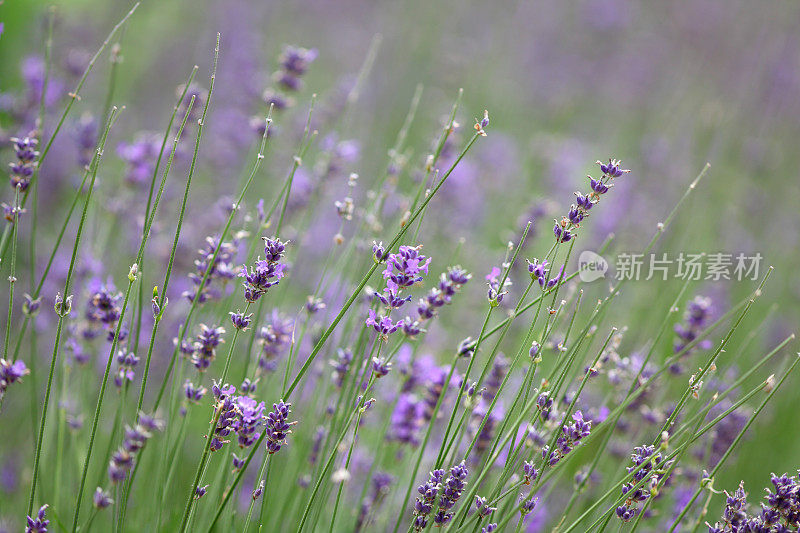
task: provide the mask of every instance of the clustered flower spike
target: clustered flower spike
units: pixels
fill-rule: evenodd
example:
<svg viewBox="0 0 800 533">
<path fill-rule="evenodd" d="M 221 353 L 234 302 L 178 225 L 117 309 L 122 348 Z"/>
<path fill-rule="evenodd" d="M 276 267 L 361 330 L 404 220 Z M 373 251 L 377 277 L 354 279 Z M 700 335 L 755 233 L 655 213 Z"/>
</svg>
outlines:
<svg viewBox="0 0 800 533">
<path fill-rule="evenodd" d="M 512 285 L 510 278 L 507 275 L 502 287 L 500 286 L 502 279 L 502 270 L 497 267 L 493 267 L 489 274 L 485 278 L 488 285 L 488 300 L 494 305 L 501 303 L 508 292 L 505 288 Z"/>
<path fill-rule="evenodd" d="M 266 428 L 266 446 L 268 453 L 273 454 L 280 450 L 282 446 L 286 444 L 286 439 L 292 425 L 298 422 L 286 422 L 290 412 L 291 404 L 284 403 L 283 401 L 279 401 L 278 403 L 274 404 L 271 412 L 267 415 Z"/>
<path fill-rule="evenodd" d="M 591 431 L 592 422 L 585 420 L 582 411 L 576 411 L 572 416 L 573 422 L 561 427 L 561 435 L 557 438 L 554 451 L 550 451 L 548 446 L 542 447 L 542 457 L 547 459 L 547 463 L 552 467 L 575 448 L 579 444 L 581 440 L 589 435 Z"/>
<path fill-rule="evenodd" d="M 293 92 L 301 90 L 303 86 L 302 77 L 306 72 L 311 63 L 315 60 L 318 54 L 317 50 L 313 48 L 309 49 L 288 45 L 284 47 L 279 59 L 280 69 L 274 75 L 274 79 L 284 90 Z"/>
<path fill-rule="evenodd" d="M 413 337 L 423 331 L 421 325 L 424 321 L 429 320 L 436 316 L 438 309 L 452 302 L 452 297 L 470 280 L 472 276 L 459 266 L 451 266 L 446 273 L 441 274 L 438 284 L 428 292 L 424 298 L 420 299 L 417 309 L 419 320 L 414 320 L 408 317 L 404 320 L 403 327 L 404 332 L 408 337 Z"/>
<path fill-rule="evenodd" d="M 161 140 L 158 134 L 151 132 L 140 132 L 132 142 L 122 142 L 117 147 L 117 154 L 127 165 L 125 177 L 126 183 L 135 186 L 140 186 L 150 181 L 155 170 L 155 166 L 161 147 Z M 87 159 L 82 148 L 81 153 L 82 163 Z M 91 155 L 87 158 L 91 161 Z"/>
<path fill-rule="evenodd" d="M 9 222 L 13 224 L 17 221 L 22 214 L 26 212 L 25 208 L 21 207 L 18 202 L 11 205 L 4 202 L 0 204 L 0 206 L 2 209 L 4 218 Z"/>
<path fill-rule="evenodd" d="M 781 476 L 771 475 L 772 488 L 766 490 L 765 503 L 761 502 L 759 512 L 751 512 L 748 508 L 747 496 L 743 481 L 732 495 L 726 491 L 726 504 L 721 521 L 708 528 L 709 533 L 739 533 L 750 532 L 783 533 L 800 529 L 800 470 L 797 476 L 790 476 L 785 473 Z"/>
<path fill-rule="evenodd" d="M 630 455 L 634 466 L 627 467 L 628 473 L 635 472 L 632 480 L 622 486 L 622 492 L 626 499 L 623 505 L 616 508 L 616 515 L 624 522 L 630 521 L 636 514 L 638 510 L 638 504 L 647 500 L 651 495 L 650 487 L 662 480 L 664 474 L 660 473 L 664 463 L 661 453 L 657 452 L 655 446 L 646 445 L 634 448 L 634 453 Z M 634 486 L 649 476 L 649 480 L 637 489 L 632 490 Z"/>
<path fill-rule="evenodd" d="M 118 351 L 117 359 L 118 369 L 114 377 L 114 383 L 116 387 L 121 388 L 126 381 L 131 382 L 134 380 L 135 374 L 134 369 L 139 362 L 140 359 L 134 353 L 123 350 Z"/>
<path fill-rule="evenodd" d="M 113 341 L 113 336 L 116 329 L 117 323 L 121 315 L 121 307 L 122 293 L 117 290 L 111 282 L 99 287 L 90 295 L 85 314 L 89 327 L 83 332 L 84 338 L 92 338 L 96 336 L 98 329 L 104 330 L 108 332 L 108 338 L 109 342 Z"/>
<path fill-rule="evenodd" d="M 468 475 L 468 470 L 463 462 L 451 468 L 448 476 L 442 487 L 440 494 L 438 510 L 434 518 L 434 522 L 436 526 L 443 526 L 447 524 L 452 520 L 453 516 L 452 510 L 461 496 L 466 485 L 465 481 Z"/>
<path fill-rule="evenodd" d="M 22 360 L 11 361 L 0 358 L 0 399 L 2 399 L 10 385 L 20 380 L 25 375 L 29 373 L 29 371 Z"/>
<path fill-rule="evenodd" d="M 606 193 L 613 185 L 613 179 L 631 171 L 621 169 L 619 160 L 609 159 L 609 163 L 597 162 L 603 175 L 598 180 L 589 176 L 591 192 L 585 195 L 576 191 L 576 203 L 571 205 L 567 215 L 556 221 L 553 231 L 557 242 L 564 243 L 570 241 L 574 236 L 574 231 L 589 213 L 593 206 L 599 202 L 601 196 Z"/>
<path fill-rule="evenodd" d="M 277 358 L 284 353 L 291 344 L 294 327 L 294 323 L 292 319 L 282 316 L 277 310 L 273 310 L 271 322 L 262 327 L 258 333 L 259 341 L 262 351 L 259 361 L 259 367 L 266 372 L 273 372 L 277 366 Z"/>
<path fill-rule="evenodd" d="M 184 385 L 184 394 L 189 403 L 199 403 L 208 390 L 202 386 L 196 386 L 187 379 Z"/>
<path fill-rule="evenodd" d="M 234 394 L 236 389 L 232 385 L 219 383 L 214 381 L 212 389 L 216 402 L 215 409 L 219 412 L 217 421 L 209 447 L 210 451 L 218 451 L 222 449 L 225 443 L 229 442 L 226 438 L 236 429 L 237 407 L 237 398 Z"/>
<path fill-rule="evenodd" d="M 476 496 L 475 504 L 476 512 L 482 517 L 486 517 L 498 509 L 498 508 L 489 506 L 488 500 L 484 497 Z"/>
<path fill-rule="evenodd" d="M 534 258 L 533 262 L 528 261 L 528 270 L 532 280 L 537 281 L 542 289 L 550 289 L 557 285 L 563 274 L 563 265 L 559 270 L 558 274 L 550 278 L 550 268 L 547 260 L 542 260 L 540 263 L 538 259 Z"/>
<path fill-rule="evenodd" d="M 391 416 L 390 423 L 390 427 L 387 438 L 390 440 L 415 446 L 419 445 L 418 431 L 422 424 L 424 413 L 424 405 L 411 394 L 407 393 L 403 393 L 399 397 Z"/>
<path fill-rule="evenodd" d="M 47 533 L 50 521 L 46 519 L 46 511 L 49 505 L 45 504 L 39 508 L 35 518 L 27 515 L 27 523 L 25 533 Z"/>
<path fill-rule="evenodd" d="M 37 138 L 29 137 L 18 138 L 14 137 L 10 139 L 14 149 L 17 161 L 10 164 L 10 182 L 13 189 L 17 189 L 21 192 L 25 192 L 29 187 L 31 178 L 36 167 L 36 158 L 40 155 L 36 149 L 38 142 Z"/>
<path fill-rule="evenodd" d="M 701 296 L 697 296 L 688 303 L 683 316 L 684 320 L 684 324 L 675 324 L 674 329 L 677 338 L 674 343 L 673 348 L 676 354 L 682 351 L 693 341 L 700 335 L 707 326 L 712 314 L 712 302 L 710 298 Z M 677 363 L 670 366 L 670 371 L 675 374 L 683 373 L 684 369 L 681 364 Z M 711 348 L 711 343 L 708 339 L 698 343 L 699 348 L 706 349 Z M 683 356 L 688 356 L 692 350 L 688 350 Z"/>
<path fill-rule="evenodd" d="M 538 478 L 538 473 L 535 467 L 533 462 L 525 461 L 523 468 L 523 473 L 524 477 L 523 482 L 525 485 L 529 485 Z"/>
<path fill-rule="evenodd" d="M 240 312 L 230 312 L 229 314 L 234 328 L 244 331 L 248 328 L 251 322 L 253 314 L 246 315 Z"/>
<path fill-rule="evenodd" d="M 198 294 L 197 289 L 190 291 L 186 291 L 182 294 L 191 302 L 196 298 L 202 304 L 215 297 L 216 293 L 213 289 L 212 282 L 216 280 L 230 280 L 236 276 L 236 268 L 232 262 L 237 250 L 236 243 L 226 242 L 220 243 L 219 237 L 208 236 L 205 240 L 205 246 L 198 250 L 198 258 L 194 260 L 195 268 L 194 272 L 190 273 L 189 277 L 195 287 L 199 288 L 205 276 L 207 280 Z"/>
<path fill-rule="evenodd" d="M 370 326 L 382 336 L 387 337 L 406 325 L 406 320 L 392 321 L 390 314 L 392 310 L 400 308 L 412 298 L 408 296 L 401 296 L 402 290 L 411 286 L 423 280 L 423 274 L 427 275 L 431 259 L 419 253 L 421 246 L 413 247 L 405 245 L 399 247 L 398 253 L 389 254 L 386 258 L 386 266 L 383 272 L 383 277 L 386 281 L 386 286 L 382 292 L 374 291 L 372 295 L 388 309 L 386 315 L 380 315 L 370 308 L 365 324 Z M 373 254 L 375 258 L 385 255 L 381 245 L 378 250 L 373 246 Z M 413 321 L 408 318 L 410 332 L 420 332 L 413 325 Z"/>
<path fill-rule="evenodd" d="M 81 167 L 88 168 L 92 160 L 98 136 L 98 124 L 94 117 L 88 113 L 84 113 L 76 123 L 75 128 L 75 140 L 78 151 L 78 162 Z"/>
<path fill-rule="evenodd" d="M 108 475 L 111 482 L 115 484 L 123 481 L 134 465 L 136 455 L 145 445 L 147 441 L 151 438 L 154 431 L 161 431 L 164 425 L 162 421 L 151 416 L 143 414 L 139 414 L 139 421 L 132 429 L 129 425 L 125 427 L 124 438 L 122 445 L 112 454 L 108 469 Z"/>
<path fill-rule="evenodd" d="M 418 486 L 417 490 L 420 495 L 416 500 L 413 513 L 414 517 L 412 524 L 412 528 L 418 532 L 424 530 L 428 524 L 428 516 L 432 511 L 441 487 L 446 471 L 440 468 L 429 473 L 429 479 L 423 484 Z"/>
<path fill-rule="evenodd" d="M 210 327 L 200 323 L 200 333 L 198 333 L 192 346 L 191 359 L 194 366 L 201 372 L 205 371 L 211 364 L 216 356 L 216 348 L 225 340 L 221 338 L 225 333 L 224 327 Z"/>
<path fill-rule="evenodd" d="M 332 379 L 337 388 L 341 388 L 344 382 L 344 378 L 348 371 L 353 358 L 353 354 L 350 350 L 338 348 L 337 351 L 337 355 L 335 359 L 331 359 L 329 363 L 333 368 L 331 376 Z"/>
<path fill-rule="evenodd" d="M 101 487 L 97 487 L 93 496 L 93 504 L 96 509 L 101 510 L 106 508 L 113 504 L 114 500 L 110 496 L 108 492 L 103 490 Z"/>
<path fill-rule="evenodd" d="M 249 302 L 255 302 L 273 286 L 277 285 L 284 276 L 286 271 L 287 265 L 279 263 L 285 252 L 285 243 L 276 238 L 264 238 L 265 246 L 265 259 L 256 261 L 255 265 L 248 270 L 245 265 L 239 275 L 244 278 L 245 299 Z"/>
<path fill-rule="evenodd" d="M 265 412 L 265 406 L 264 402 L 258 402 L 248 396 L 237 396 L 237 410 L 236 431 L 240 448 L 247 448 L 253 445 L 260 436 L 265 423 L 264 410 Z"/>
</svg>

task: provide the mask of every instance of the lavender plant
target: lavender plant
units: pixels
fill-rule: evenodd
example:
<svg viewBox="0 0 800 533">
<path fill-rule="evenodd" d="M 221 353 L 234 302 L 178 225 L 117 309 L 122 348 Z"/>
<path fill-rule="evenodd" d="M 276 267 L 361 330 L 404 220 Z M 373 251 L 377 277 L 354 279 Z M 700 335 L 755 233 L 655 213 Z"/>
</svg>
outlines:
<svg viewBox="0 0 800 533">
<path fill-rule="evenodd" d="M 94 55 L 80 54 L 50 11 L 42 55 L 21 60 L 22 85 L 0 92 L 0 156 L 9 162 L 0 268 L 10 281 L 0 369 L 0 425 L 7 437 L 0 446 L 0 531 L 432 531 L 696 531 L 796 531 L 800 524 L 800 486 L 796 476 L 771 474 L 766 497 L 756 505 L 746 492 L 758 446 L 775 445 L 775 435 L 796 436 L 779 415 L 792 400 L 794 335 L 772 325 L 774 314 L 761 312 L 773 267 L 738 278 L 652 279 L 626 274 L 587 276 L 587 255 L 599 269 L 613 255 L 650 262 L 651 272 L 668 251 L 709 245 L 700 213 L 721 209 L 707 166 L 687 185 L 678 171 L 652 196 L 643 158 L 601 160 L 570 203 L 569 190 L 593 159 L 586 150 L 563 176 L 538 162 L 541 138 L 513 138 L 507 110 L 481 111 L 468 87 L 449 108 L 417 86 L 403 118 L 374 108 L 384 56 L 376 37 L 358 71 L 335 84 L 324 80 L 334 61 L 325 46 L 273 45 L 262 62 L 246 31 L 221 32 L 185 80 L 163 73 L 176 92 L 140 97 L 117 84 L 137 73 L 122 53 L 135 56 L 140 6 L 136 4 L 110 32 Z M 604 120 L 591 142 L 592 153 L 617 143 L 618 120 Z M 760 472 L 796 470 L 789 455 L 756 464 Z M 504 146 L 531 146 L 530 162 Z M 108 59 L 106 80 L 94 67 Z"/>
</svg>

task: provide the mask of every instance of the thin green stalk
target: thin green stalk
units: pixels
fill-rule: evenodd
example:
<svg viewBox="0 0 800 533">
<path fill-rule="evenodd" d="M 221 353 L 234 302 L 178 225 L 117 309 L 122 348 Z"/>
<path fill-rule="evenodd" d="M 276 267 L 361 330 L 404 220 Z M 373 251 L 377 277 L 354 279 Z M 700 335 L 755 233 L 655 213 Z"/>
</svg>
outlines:
<svg viewBox="0 0 800 533">
<path fill-rule="evenodd" d="M 163 310 L 166 306 L 166 298 L 168 278 L 173 262 L 180 228 L 179 224 L 167 268 L 167 272 L 162 294 L 158 303 L 159 311 L 154 317 L 154 321 L 145 362 L 137 405 L 137 418 L 142 408 L 145 390 L 148 378 L 153 348 L 158 325 L 162 317 Z M 164 176 L 165 180 L 168 174 L 182 134 L 195 101 L 195 97 L 193 94 L 180 126 L 174 138 L 172 149 L 167 161 Z M 175 115 L 198 68 L 196 65 L 190 74 L 189 79 L 184 90 L 174 108 L 173 114 L 167 129 L 168 135 Z M 184 212 L 188 191 L 188 179 L 180 214 L 181 219 Z M 139 317 L 141 317 L 141 309 L 145 306 L 141 300 Z M 149 215 L 149 204 L 146 214 L 146 220 Z M 144 299 L 141 296 L 142 282 L 140 288 L 140 300 Z M 154 293 L 154 298 L 158 297 Z M 157 162 L 156 171 L 158 167 Z"/>
<path fill-rule="evenodd" d="M 117 108 L 114 107 L 104 130 L 101 142 L 95 154 L 92 166 L 92 176 L 77 231 L 63 292 L 63 303 L 55 309 L 59 317 L 57 324 L 53 351 L 43 404 L 35 453 L 28 509 L 28 515 L 32 515 L 39 470 L 39 465 L 46 424 L 46 419 L 55 367 L 59 350 L 64 318 L 68 316 L 72 297 L 69 293 L 70 286 L 74 269 L 81 236 L 86 220 L 89 206 L 99 166 L 108 134 L 117 116 Z"/>
</svg>

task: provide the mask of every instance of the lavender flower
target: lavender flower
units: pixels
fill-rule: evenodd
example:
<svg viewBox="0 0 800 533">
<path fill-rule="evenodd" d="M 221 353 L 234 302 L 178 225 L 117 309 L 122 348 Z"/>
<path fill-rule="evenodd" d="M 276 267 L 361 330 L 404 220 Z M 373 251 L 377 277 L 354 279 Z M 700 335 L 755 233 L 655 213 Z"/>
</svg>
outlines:
<svg viewBox="0 0 800 533">
<path fill-rule="evenodd" d="M 390 372 L 391 367 L 391 363 L 373 356 L 372 363 L 372 370 L 377 379 L 385 376 Z"/>
<path fill-rule="evenodd" d="M 292 425 L 298 422 L 286 422 L 290 412 L 291 405 L 280 400 L 277 404 L 273 404 L 273 410 L 267 415 L 266 426 L 266 445 L 268 453 L 273 454 L 280 450 L 282 446 L 286 444 L 286 439 Z"/>
<path fill-rule="evenodd" d="M 133 381 L 135 376 L 134 369 L 139 362 L 139 358 L 131 352 L 121 350 L 118 352 L 117 359 L 118 369 L 114 377 L 114 383 L 116 387 L 121 388 L 126 381 L 131 382 Z"/>
<path fill-rule="evenodd" d="M 12 137 L 11 141 L 14 148 L 17 161 L 10 164 L 10 182 L 13 189 L 19 189 L 20 193 L 26 191 L 37 164 L 35 160 L 40 155 L 37 150 L 38 140 L 32 137 L 24 137 L 22 138 Z"/>
<path fill-rule="evenodd" d="M 291 343 L 294 327 L 294 323 L 291 319 L 284 317 L 276 310 L 273 310 L 271 322 L 261 328 L 258 335 L 262 350 L 262 354 L 259 360 L 259 367 L 266 371 L 271 372 L 276 368 L 277 362 L 277 358 L 284 353 Z"/>
<path fill-rule="evenodd" d="M 621 161 L 610 159 L 607 164 L 600 161 L 596 161 L 603 175 L 597 180 L 589 176 L 591 192 L 586 195 L 576 191 L 576 203 L 571 206 L 567 214 L 560 221 L 556 221 L 553 231 L 557 242 L 562 243 L 570 241 L 574 236 L 574 230 L 579 228 L 580 224 L 595 204 L 599 202 L 601 196 L 606 193 L 613 185 L 612 180 L 630 171 L 619 168 Z"/>
<path fill-rule="evenodd" d="M 418 532 L 424 530 L 428 524 L 428 516 L 432 511 L 437 497 L 441 488 L 441 484 L 445 475 L 445 470 L 440 469 L 430 472 L 428 481 L 418 487 L 417 491 L 421 495 L 416 500 L 414 507 L 414 519 L 412 523 L 412 528 Z"/>
<path fill-rule="evenodd" d="M 114 503 L 108 492 L 104 491 L 101 487 L 97 487 L 93 496 L 93 504 L 95 508 L 99 510 L 104 509 L 108 507 Z"/>
<path fill-rule="evenodd" d="M 121 314 L 121 307 L 122 293 L 116 290 L 113 284 L 110 282 L 97 288 L 90 296 L 85 315 L 89 323 L 90 329 L 83 334 L 91 339 L 95 334 L 95 329 L 100 328 L 106 330 L 111 338 L 115 330 Z M 109 337 L 109 341 L 114 340 Z"/>
<path fill-rule="evenodd" d="M 29 371 L 22 360 L 10 361 L 0 358 L 0 400 L 5 395 L 6 391 L 10 385 L 20 380 L 25 375 L 29 373 Z"/>
<path fill-rule="evenodd" d="M 520 508 L 520 512 L 523 517 L 531 513 L 535 510 L 536 506 L 538 503 L 538 498 L 533 498 L 524 500 Z"/>
<path fill-rule="evenodd" d="M 617 507 L 616 512 L 617 516 L 624 522 L 631 520 L 636 514 L 638 510 L 638 503 L 647 500 L 651 495 L 648 482 L 633 491 L 634 486 L 655 471 L 657 473 L 651 477 L 649 483 L 653 485 L 663 478 L 663 474 L 659 473 L 659 469 L 663 468 L 664 464 L 661 454 L 656 452 L 656 448 L 652 444 L 634 448 L 634 453 L 630 456 L 634 466 L 627 468 L 628 472 L 635 472 L 632 481 L 624 484 L 622 488 L 622 492 L 626 499 L 622 506 Z"/>
<path fill-rule="evenodd" d="M 525 485 L 529 485 L 538 478 L 538 473 L 533 462 L 525 461 L 523 468 L 523 473 L 524 477 L 523 481 Z"/>
<path fill-rule="evenodd" d="M 151 132 L 140 132 L 132 143 L 124 142 L 120 143 L 117 147 L 117 155 L 127 164 L 127 170 L 125 176 L 125 180 L 128 184 L 136 186 L 141 186 L 151 181 L 155 168 L 155 163 L 160 151 L 161 141 L 158 134 Z"/>
<path fill-rule="evenodd" d="M 751 513 L 748 508 L 747 494 L 744 490 L 744 485 L 742 481 L 733 495 L 726 492 L 726 504 L 722 518 L 722 522 L 718 522 L 713 526 L 709 526 L 709 533 L 770 532 L 781 532 L 796 531 L 800 526 L 800 484 L 797 477 L 786 474 L 779 476 L 772 474 L 771 479 L 773 489 L 767 489 L 766 504 L 762 503 L 758 513 Z"/>
<path fill-rule="evenodd" d="M 247 396 L 238 396 L 236 401 L 238 418 L 237 419 L 236 430 L 239 446 L 245 448 L 252 446 L 260 436 L 261 430 L 264 426 L 265 422 L 264 415 L 265 406 L 264 402 L 259 402 Z"/>
<path fill-rule="evenodd" d="M 557 285 L 563 274 L 563 265 L 557 275 L 549 279 L 550 269 L 546 260 L 539 261 L 535 257 L 533 262 L 528 261 L 528 269 L 532 280 L 537 281 L 541 288 L 545 289 L 549 289 Z"/>
<path fill-rule="evenodd" d="M 195 291 L 186 291 L 182 294 L 191 302 L 197 297 L 199 303 L 204 303 L 216 296 L 212 288 L 212 282 L 216 280 L 229 280 L 236 276 L 236 270 L 232 262 L 237 248 L 234 243 L 220 241 L 219 237 L 209 237 L 205 238 L 205 246 L 198 250 L 198 258 L 194 261 L 195 271 L 189 274 L 189 278 L 195 286 L 199 287 L 206 276 L 206 282 L 199 294 Z"/>
<path fill-rule="evenodd" d="M 488 292 L 488 298 L 492 305 L 496 305 L 502 302 L 505 295 L 509 293 L 505 288 L 512 285 L 510 278 L 506 277 L 502 287 L 500 287 L 500 282 L 502 277 L 502 273 L 501 269 L 497 267 L 493 267 L 489 274 L 485 278 L 489 287 Z"/>
<path fill-rule="evenodd" d="M 318 54 L 317 49 L 309 49 L 287 45 L 285 46 L 279 59 L 280 69 L 274 73 L 273 78 L 284 90 L 295 92 L 301 90 L 303 86 L 302 77 L 306 72 L 309 66 L 316 58 Z"/>
<path fill-rule="evenodd" d="M 273 286 L 277 285 L 284 276 L 287 266 L 279 262 L 285 252 L 285 243 L 276 238 L 263 238 L 265 245 L 265 259 L 256 261 L 255 265 L 249 271 L 244 265 L 240 276 L 244 278 L 245 298 L 248 302 L 254 302 L 264 294 Z"/>
<path fill-rule="evenodd" d="M 193 344 L 192 362 L 199 371 L 205 371 L 211 364 L 215 358 L 216 354 L 216 348 L 225 340 L 221 338 L 225 334 L 225 329 L 221 327 L 210 327 L 200 323 L 200 333 L 198 333 Z"/>
<path fill-rule="evenodd" d="M 75 141 L 78 152 L 78 162 L 81 167 L 88 168 L 93 158 L 95 146 L 98 138 L 98 124 L 91 114 L 85 113 L 81 117 L 77 122 L 75 126 Z"/>
<path fill-rule="evenodd" d="M 360 507 L 355 529 L 356 533 L 369 523 L 369 516 L 375 512 L 382 502 L 389 491 L 389 487 L 394 481 L 394 477 L 384 472 L 378 472 L 373 475 L 370 486 L 370 491 L 365 497 Z"/>
<path fill-rule="evenodd" d="M 152 436 L 153 431 L 160 431 L 163 427 L 163 422 L 153 417 L 142 414 L 139 417 L 139 422 L 132 429 L 129 425 L 125 427 L 124 438 L 122 445 L 112 455 L 108 469 L 108 475 L 111 482 L 116 484 L 124 480 L 134 465 L 135 460 L 135 456 L 139 450 L 141 450 Z"/>
<path fill-rule="evenodd" d="M 196 386 L 187 379 L 184 384 L 184 395 L 189 402 L 194 404 L 199 403 L 207 391 L 205 387 L 200 386 Z"/>
<path fill-rule="evenodd" d="M 372 326 L 380 335 L 387 337 L 404 326 L 405 322 L 401 320 L 393 322 L 389 315 L 393 309 L 398 309 L 412 298 L 408 296 L 401 296 L 402 290 L 422 281 L 423 275 L 428 273 L 428 269 L 431 259 L 419 253 L 421 246 L 413 247 L 404 245 L 399 248 L 397 253 L 389 254 L 386 259 L 386 266 L 382 274 L 386 282 L 386 286 L 382 293 L 376 291 L 372 294 L 387 308 L 387 315 L 377 315 L 375 311 L 370 308 L 366 322 L 366 326 Z M 384 255 L 382 250 L 375 251 L 374 247 L 375 258 L 377 254 Z"/>
<path fill-rule="evenodd" d="M 245 395 L 251 395 L 255 393 L 257 385 L 258 379 L 254 381 L 249 379 L 250 378 L 245 378 L 240 388 L 241 393 Z"/>
<path fill-rule="evenodd" d="M 542 456 L 547 459 L 548 465 L 553 466 L 574 449 L 580 442 L 584 438 L 590 434 L 592 422 L 585 420 L 581 411 L 576 411 L 572 416 L 573 422 L 561 427 L 561 435 L 557 438 L 554 451 L 550 451 L 549 446 L 545 446 L 542 450 Z"/>
<path fill-rule="evenodd" d="M 419 442 L 417 433 L 423 422 L 424 408 L 423 404 L 417 400 L 414 396 L 408 393 L 403 393 L 399 397 L 391 417 L 388 439 L 413 446 L 417 446 Z"/>
<path fill-rule="evenodd" d="M 438 526 L 443 526 L 449 523 L 453 516 L 451 511 L 459 499 L 466 485 L 465 481 L 468 474 L 468 470 L 463 462 L 451 468 L 447 479 L 444 483 L 440 495 L 438 511 L 434 517 L 434 523 Z"/>
<path fill-rule="evenodd" d="M 251 322 L 253 314 L 245 315 L 239 312 L 229 312 L 231 319 L 234 328 L 238 329 L 242 331 L 246 330 L 249 326 Z"/>
<path fill-rule="evenodd" d="M 342 387 L 344 378 L 346 375 L 353 358 L 353 354 L 350 350 L 342 349 L 337 349 L 337 355 L 336 359 L 330 359 L 329 364 L 334 368 L 331 376 L 334 383 L 338 388 Z"/>
<path fill-rule="evenodd" d="M 213 435 L 209 445 L 210 451 L 218 451 L 222 449 L 225 443 L 229 442 L 226 438 L 236 429 L 238 412 L 237 411 L 237 397 L 234 396 L 235 388 L 229 384 L 222 385 L 215 381 L 212 390 L 216 400 L 215 409 L 219 413 Z"/>
<path fill-rule="evenodd" d="M 49 505 L 45 504 L 39 508 L 35 518 L 27 515 L 27 525 L 25 531 L 27 533 L 47 533 L 50 521 L 46 519 L 46 511 Z"/>
<path fill-rule="evenodd" d="M 711 317 L 712 309 L 712 302 L 708 297 L 697 296 L 688 303 L 684 315 L 684 324 L 675 324 L 674 329 L 677 338 L 673 346 L 675 354 L 682 351 L 704 331 Z M 670 371 L 675 374 L 683 373 L 684 369 L 681 364 L 677 363 L 670 366 Z M 698 344 L 701 349 L 710 349 L 711 343 L 708 339 Z M 692 350 L 688 350 L 684 355 L 688 355 Z"/>
<path fill-rule="evenodd" d="M 432 288 L 425 297 L 419 300 L 419 304 L 417 310 L 421 321 L 427 320 L 433 318 L 436 314 L 437 310 L 445 305 L 450 304 L 454 295 L 471 279 L 471 275 L 457 265 L 449 268 L 447 273 L 441 273 L 439 282 L 436 287 Z M 419 332 L 419 325 L 412 329 L 413 334 L 405 333 L 411 336 Z M 411 319 L 406 319 L 405 331 L 409 326 Z"/>
<path fill-rule="evenodd" d="M 487 499 L 476 495 L 475 505 L 476 511 L 481 517 L 486 517 L 498 509 L 498 508 L 489 506 Z"/>
<path fill-rule="evenodd" d="M 7 221 L 13 224 L 27 211 L 18 204 L 10 205 L 4 202 L 0 204 L 0 206 L 2 209 L 4 217 Z"/>
</svg>

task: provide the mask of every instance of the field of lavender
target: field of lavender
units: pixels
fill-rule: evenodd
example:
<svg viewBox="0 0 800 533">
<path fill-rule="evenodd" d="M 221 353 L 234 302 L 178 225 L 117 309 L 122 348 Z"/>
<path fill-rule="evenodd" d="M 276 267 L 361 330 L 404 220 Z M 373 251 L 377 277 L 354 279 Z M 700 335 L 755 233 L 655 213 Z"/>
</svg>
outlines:
<svg viewBox="0 0 800 533">
<path fill-rule="evenodd" d="M 800 3 L 734 0 L 478 2 L 261 2 L 254 0 L 143 1 L 0 0 L 0 160 L 8 163 L 0 241 L 0 339 L 0 532 L 221 532 L 589 532 L 786 532 L 800 529 L 799 347 L 800 289 L 797 272 L 800 220 Z"/>
</svg>

